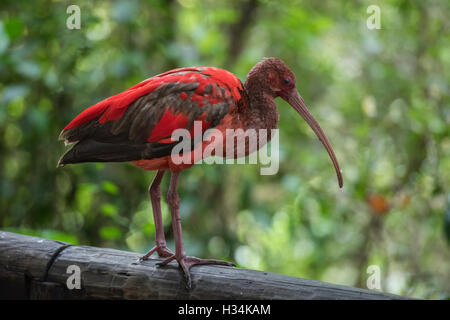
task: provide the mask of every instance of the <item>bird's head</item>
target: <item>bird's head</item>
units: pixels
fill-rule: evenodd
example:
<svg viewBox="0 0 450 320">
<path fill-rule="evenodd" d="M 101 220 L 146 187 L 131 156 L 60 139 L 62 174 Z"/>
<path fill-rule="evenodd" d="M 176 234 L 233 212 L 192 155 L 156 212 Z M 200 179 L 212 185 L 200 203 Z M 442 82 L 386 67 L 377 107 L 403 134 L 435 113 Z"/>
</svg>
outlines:
<svg viewBox="0 0 450 320">
<path fill-rule="evenodd" d="M 274 98 L 280 97 L 290 104 L 303 118 L 313 130 L 326 149 L 333 163 L 338 179 L 339 187 L 343 187 L 343 180 L 340 168 L 332 147 L 324 132 L 309 110 L 299 93 L 296 87 L 296 79 L 294 74 L 284 62 L 278 58 L 266 58 L 254 66 L 248 75 L 247 80 L 252 78 L 257 81 L 252 84 L 260 86 L 264 93 Z"/>
</svg>

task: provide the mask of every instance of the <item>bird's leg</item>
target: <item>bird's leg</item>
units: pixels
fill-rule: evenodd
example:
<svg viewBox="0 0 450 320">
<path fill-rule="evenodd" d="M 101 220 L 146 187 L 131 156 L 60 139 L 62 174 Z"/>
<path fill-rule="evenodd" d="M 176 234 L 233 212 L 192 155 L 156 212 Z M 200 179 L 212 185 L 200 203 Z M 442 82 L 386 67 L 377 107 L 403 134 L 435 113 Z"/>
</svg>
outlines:
<svg viewBox="0 0 450 320">
<path fill-rule="evenodd" d="M 172 224 L 175 243 L 175 254 L 171 256 L 167 259 L 157 264 L 159 266 L 165 265 L 174 260 L 177 260 L 184 273 L 187 287 L 189 290 L 191 286 L 190 268 L 195 265 L 201 265 L 212 264 L 230 266 L 235 266 L 229 262 L 211 259 L 201 259 L 194 257 L 190 257 L 186 256 L 182 236 L 181 220 L 179 213 L 179 197 L 177 192 L 178 172 L 173 172 L 171 178 L 168 196 L 168 203 L 170 208 L 172 219 Z"/>
<path fill-rule="evenodd" d="M 156 175 L 149 188 L 149 194 L 152 205 L 154 219 L 156 238 L 156 246 L 151 249 L 147 254 L 140 258 L 140 261 L 147 260 L 154 252 L 158 253 L 159 257 L 170 257 L 174 253 L 167 248 L 166 243 L 162 221 L 161 207 L 160 203 L 161 197 L 160 184 L 165 171 L 163 170 L 159 170 Z"/>
</svg>

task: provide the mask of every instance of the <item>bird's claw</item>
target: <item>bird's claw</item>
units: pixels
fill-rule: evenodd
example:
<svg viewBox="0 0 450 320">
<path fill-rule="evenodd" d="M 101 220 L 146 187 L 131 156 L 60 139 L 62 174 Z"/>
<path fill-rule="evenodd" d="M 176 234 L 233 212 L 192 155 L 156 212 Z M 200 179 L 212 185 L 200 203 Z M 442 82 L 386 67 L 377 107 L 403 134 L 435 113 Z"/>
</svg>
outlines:
<svg viewBox="0 0 450 320">
<path fill-rule="evenodd" d="M 140 263 L 149 259 L 149 257 L 143 256 L 139 258 L 136 260 L 136 263 Z"/>
<path fill-rule="evenodd" d="M 190 268 L 196 265 L 220 265 L 233 267 L 236 265 L 230 262 L 212 259 L 201 259 L 196 257 L 192 257 L 186 256 L 177 258 L 175 254 L 165 260 L 156 264 L 159 267 L 166 265 L 172 261 L 176 260 L 183 271 L 186 287 L 189 291 L 191 288 L 191 281 Z"/>
<path fill-rule="evenodd" d="M 158 256 L 164 258 L 166 258 L 174 255 L 173 252 L 164 245 L 156 245 L 155 247 L 151 249 L 148 253 L 141 257 L 136 261 L 139 263 L 148 260 L 151 255 L 155 252 L 157 252 Z"/>
</svg>

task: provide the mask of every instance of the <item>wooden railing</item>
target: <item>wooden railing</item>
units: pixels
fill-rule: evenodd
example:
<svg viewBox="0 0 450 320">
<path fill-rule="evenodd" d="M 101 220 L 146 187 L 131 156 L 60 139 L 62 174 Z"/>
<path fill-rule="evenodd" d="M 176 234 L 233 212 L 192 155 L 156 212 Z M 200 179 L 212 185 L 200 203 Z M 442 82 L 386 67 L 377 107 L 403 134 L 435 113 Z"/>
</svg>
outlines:
<svg viewBox="0 0 450 320">
<path fill-rule="evenodd" d="M 140 263 L 136 262 L 141 254 L 118 250 L 85 246 L 77 246 L 66 243 L 18 234 L 0 231 L 0 298 L 7 299 L 405 299 L 404 297 L 367 290 L 265 272 L 220 266 L 199 266 L 191 269 L 192 281 L 192 289 L 186 290 L 182 273 L 175 262 L 163 267 L 155 267 L 156 263 L 161 260 L 156 258 Z"/>
</svg>

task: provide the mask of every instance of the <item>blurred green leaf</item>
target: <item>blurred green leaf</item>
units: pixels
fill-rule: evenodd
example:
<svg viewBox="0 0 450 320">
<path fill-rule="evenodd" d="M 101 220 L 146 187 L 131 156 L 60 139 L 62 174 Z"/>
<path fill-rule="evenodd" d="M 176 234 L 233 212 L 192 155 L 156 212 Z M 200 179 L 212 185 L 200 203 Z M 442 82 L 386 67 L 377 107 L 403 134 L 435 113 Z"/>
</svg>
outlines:
<svg viewBox="0 0 450 320">
<path fill-rule="evenodd" d="M 24 30 L 24 24 L 22 20 L 18 18 L 12 17 L 8 19 L 7 19 L 4 24 L 5 29 L 10 39 L 14 41 L 16 39 L 22 35 Z"/>
<path fill-rule="evenodd" d="M 107 203 L 102 205 L 101 209 L 104 215 L 109 216 L 113 216 L 117 215 L 118 212 L 117 207 L 112 204 Z"/>
<path fill-rule="evenodd" d="M 113 226 L 105 226 L 101 228 L 100 229 L 100 236 L 105 239 L 110 240 L 114 240 L 119 238 L 122 236 L 122 232 L 117 227 Z"/>
<path fill-rule="evenodd" d="M 117 195 L 119 193 L 119 189 L 113 182 L 109 181 L 104 181 L 102 185 L 103 186 L 103 190 L 113 195 Z"/>
</svg>

